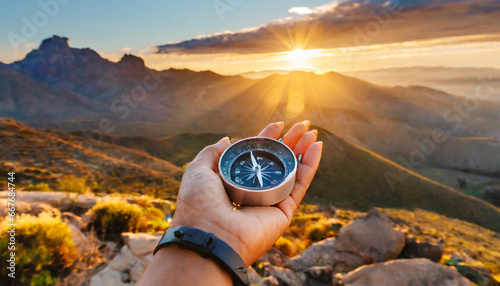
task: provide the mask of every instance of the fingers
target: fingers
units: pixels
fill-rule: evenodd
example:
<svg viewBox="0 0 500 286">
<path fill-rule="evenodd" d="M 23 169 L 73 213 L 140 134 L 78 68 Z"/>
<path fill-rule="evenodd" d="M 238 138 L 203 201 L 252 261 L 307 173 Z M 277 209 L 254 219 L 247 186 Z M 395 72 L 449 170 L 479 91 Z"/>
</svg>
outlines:
<svg viewBox="0 0 500 286">
<path fill-rule="evenodd" d="M 323 142 L 315 142 L 309 146 L 306 152 L 302 162 L 297 171 L 296 183 L 292 192 L 288 197 L 276 206 L 281 209 L 288 219 L 289 223 L 290 223 L 294 213 L 300 203 L 306 192 L 308 187 L 312 180 L 315 174 L 319 164 L 322 152 Z"/>
<path fill-rule="evenodd" d="M 303 134 L 298 141 L 293 150 L 295 154 L 295 155 L 302 154 L 304 155 L 311 144 L 313 144 L 316 140 L 318 135 L 318 131 L 317 130 L 313 130 Z"/>
<path fill-rule="evenodd" d="M 215 171 L 216 173 L 217 169 L 217 165 L 220 157 L 224 150 L 231 145 L 228 137 L 221 138 L 221 140 L 214 144 L 206 147 L 197 155 L 193 162 L 200 165 L 209 167 Z"/>
<path fill-rule="evenodd" d="M 290 147 L 293 150 L 301 137 L 308 129 L 311 123 L 307 120 L 296 124 L 284 135 L 283 139 L 283 143 Z"/>
<path fill-rule="evenodd" d="M 272 123 L 270 124 L 260 132 L 258 136 L 261 137 L 266 137 L 270 138 L 277 139 L 280 137 L 282 130 L 284 126 L 284 122 L 278 122 L 276 123 Z"/>
</svg>

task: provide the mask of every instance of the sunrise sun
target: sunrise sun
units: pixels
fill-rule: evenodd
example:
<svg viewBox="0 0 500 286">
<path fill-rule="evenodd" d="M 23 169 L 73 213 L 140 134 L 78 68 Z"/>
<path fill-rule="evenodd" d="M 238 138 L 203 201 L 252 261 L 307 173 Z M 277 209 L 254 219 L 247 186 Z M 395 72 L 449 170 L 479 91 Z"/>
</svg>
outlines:
<svg viewBox="0 0 500 286">
<path fill-rule="evenodd" d="M 286 53 L 286 60 L 291 63 L 291 68 L 312 68 L 311 63 L 311 58 L 317 57 L 321 51 L 320 49 L 306 50 L 301 49 L 297 49 Z"/>
</svg>

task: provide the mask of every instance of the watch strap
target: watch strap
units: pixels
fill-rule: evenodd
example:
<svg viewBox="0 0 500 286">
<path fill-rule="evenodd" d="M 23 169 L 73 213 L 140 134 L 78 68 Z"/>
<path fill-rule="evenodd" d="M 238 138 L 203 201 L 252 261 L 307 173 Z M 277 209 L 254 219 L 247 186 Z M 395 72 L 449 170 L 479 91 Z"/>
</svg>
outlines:
<svg viewBox="0 0 500 286">
<path fill-rule="evenodd" d="M 215 261 L 232 276 L 234 285 L 248 285 L 247 268 L 244 262 L 237 252 L 232 249 L 229 245 L 220 239 L 219 239 L 212 233 L 208 233 L 199 229 L 183 226 L 168 229 L 163 235 L 153 253 L 154 254 L 161 248 L 171 244 L 175 244 L 183 248 L 196 252 L 205 258 L 209 258 Z"/>
</svg>

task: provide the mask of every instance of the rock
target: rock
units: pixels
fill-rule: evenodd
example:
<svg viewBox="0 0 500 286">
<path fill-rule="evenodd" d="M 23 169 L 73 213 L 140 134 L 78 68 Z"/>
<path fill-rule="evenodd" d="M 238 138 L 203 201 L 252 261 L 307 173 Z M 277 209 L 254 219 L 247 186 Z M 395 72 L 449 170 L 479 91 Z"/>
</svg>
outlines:
<svg viewBox="0 0 500 286">
<path fill-rule="evenodd" d="M 329 238 L 312 245 L 302 253 L 290 259 L 285 265 L 285 266 L 297 271 L 304 271 L 315 266 L 332 266 L 334 272 L 349 272 L 367 263 L 363 258 L 355 253 L 347 252 L 341 252 L 336 249 L 336 242 L 335 238 Z"/>
<path fill-rule="evenodd" d="M 439 245 L 427 242 L 419 242 L 414 238 L 407 238 L 406 241 L 405 246 L 400 254 L 400 258 L 427 258 L 434 262 L 439 262 L 442 256 L 443 252 L 443 248 Z"/>
<path fill-rule="evenodd" d="M 153 235 L 146 233 L 122 233 L 122 238 L 131 251 L 135 256 L 142 257 L 153 252 L 159 241 L 162 235 Z"/>
<path fill-rule="evenodd" d="M 122 278 L 120 278 L 122 282 L 127 283 L 131 282 L 131 277 L 129 272 L 127 271 L 123 271 L 120 273 L 121 277 Z"/>
<path fill-rule="evenodd" d="M 261 286 L 280 286 L 280 284 L 278 280 L 274 277 L 267 277 L 263 279 L 262 282 Z"/>
<path fill-rule="evenodd" d="M 408 260 L 397 260 L 371 265 L 364 266 L 359 268 L 354 271 L 349 273 L 342 279 L 342 283 L 346 286 L 377 286 L 382 285 L 401 286 L 422 285 L 445 286 L 467 286 L 472 285 L 467 279 L 460 275 L 456 269 L 443 266 L 426 259 L 412 259 Z"/>
<path fill-rule="evenodd" d="M 82 233 L 82 231 L 72 224 L 68 224 L 69 227 L 71 232 L 73 242 L 75 245 L 77 249 L 79 255 L 83 255 L 87 254 L 91 252 L 91 245 L 89 241 L 86 236 Z"/>
<path fill-rule="evenodd" d="M 42 202 L 27 202 L 19 200 L 15 200 L 16 210 L 16 214 L 30 214 L 36 216 L 43 212 L 50 214 L 52 216 L 56 216 L 60 215 L 60 211 L 58 209 L 54 208 L 50 205 Z M 0 216 L 3 217 L 7 215 L 8 211 L 7 207 L 3 207 L 5 208 L 0 208 Z M 9 202 L 7 198 L 0 198 L 0 205 L 7 206 Z"/>
<path fill-rule="evenodd" d="M 305 273 L 310 277 L 316 280 L 318 280 L 322 282 L 331 282 L 331 277 L 334 271 L 332 266 L 316 266 L 308 269 Z"/>
<path fill-rule="evenodd" d="M 94 196 L 86 195 L 78 195 L 76 198 L 75 202 L 75 206 L 79 208 L 84 212 L 92 208 L 92 207 L 101 199 Z"/>
<path fill-rule="evenodd" d="M 261 283 L 262 283 L 263 278 L 251 267 L 248 267 L 248 278 L 251 286 L 252 285 L 258 285 Z"/>
<path fill-rule="evenodd" d="M 290 269 L 279 267 L 273 266 L 269 264 L 266 264 L 264 274 L 265 277 L 271 276 L 276 278 L 280 283 L 279 285 L 285 284 L 283 285 L 293 286 L 297 285 L 298 286 L 304 285 L 307 277 L 306 277 L 305 273 L 301 272 L 300 271 L 296 272 Z"/>
<path fill-rule="evenodd" d="M 368 213 L 366 217 L 354 219 L 352 222 L 341 228 L 335 244 L 337 250 L 344 252 L 353 252 L 358 254 L 370 262 L 382 262 L 397 258 L 404 246 L 405 242 L 405 237 L 402 233 L 393 229 L 388 217 L 374 208 Z"/>
<path fill-rule="evenodd" d="M 86 227 L 81 218 L 70 212 L 63 212 L 61 215 L 61 217 L 66 223 L 71 224 L 78 228 L 79 230 L 83 230 Z"/>
<path fill-rule="evenodd" d="M 141 259 L 134 255 L 126 245 L 121 248 L 120 253 L 115 256 L 109 263 L 109 265 L 113 270 L 122 271 L 129 270 L 133 268 L 138 262 Z"/>
<path fill-rule="evenodd" d="M 274 247 L 272 247 L 257 260 L 257 261 L 264 262 L 268 262 L 272 265 L 279 266 L 283 266 L 285 261 L 288 261 L 289 257 L 285 255 L 279 250 Z"/>
<path fill-rule="evenodd" d="M 77 197 L 76 193 L 51 192 L 30 192 L 18 191 L 17 194 L 18 200 L 29 203 L 45 203 L 53 207 L 58 208 L 66 204 L 68 200 L 73 201 Z"/>
<path fill-rule="evenodd" d="M 128 286 L 135 285 L 132 283 L 126 283 L 122 282 L 122 273 L 123 272 L 114 270 L 108 265 L 102 270 L 91 278 L 90 285 L 91 286 Z"/>
<path fill-rule="evenodd" d="M 145 266 L 140 260 L 139 262 L 141 263 L 136 263 L 130 270 L 130 277 L 133 282 L 138 282 L 142 274 L 147 266 L 147 263 Z"/>
</svg>

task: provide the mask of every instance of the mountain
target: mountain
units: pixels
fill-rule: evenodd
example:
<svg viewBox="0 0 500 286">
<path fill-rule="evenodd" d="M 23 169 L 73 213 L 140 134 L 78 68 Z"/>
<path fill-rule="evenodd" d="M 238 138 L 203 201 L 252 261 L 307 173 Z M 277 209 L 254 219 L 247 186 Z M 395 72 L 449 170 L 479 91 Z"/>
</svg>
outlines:
<svg viewBox="0 0 500 286">
<path fill-rule="evenodd" d="M 403 68 L 390 68 L 371 70 L 344 72 L 345 75 L 351 76 L 372 82 L 377 84 L 391 86 L 409 86 L 413 85 L 421 86 L 425 86 L 447 92 L 453 94 L 468 97 L 474 96 L 477 87 L 485 83 L 493 87 L 500 85 L 500 69 L 490 68 L 481 68 L 465 67 L 461 68 L 439 67 L 405 67 Z M 493 100 L 500 101 L 500 94 L 498 91 L 491 96 Z"/>
<path fill-rule="evenodd" d="M 11 117 L 37 128 L 53 128 L 69 131 L 81 130 L 88 138 L 100 140 L 110 135 L 162 138 L 182 133 L 201 133 L 228 134 L 232 137 L 253 136 L 270 121 L 284 121 L 288 126 L 297 121 L 307 119 L 353 144 L 375 152 L 407 168 L 430 176 L 448 184 L 465 180 L 468 187 L 487 177 L 487 185 L 500 183 L 499 149 L 500 131 L 500 103 L 488 99 L 472 100 L 422 86 L 396 87 L 381 86 L 334 72 L 321 75 L 296 71 L 285 74 L 276 74 L 260 79 L 250 79 L 239 76 L 222 76 L 209 71 L 198 72 L 173 69 L 158 71 L 147 68 L 139 57 L 126 55 L 117 63 L 106 60 L 90 49 L 76 49 L 69 46 L 67 38 L 55 36 L 43 41 L 39 48 L 29 53 L 23 60 L 7 65 L 0 65 L 0 103 L 0 116 Z M 422 149 L 430 139 L 433 146 L 432 153 Z M 438 140 L 436 134 L 447 134 L 447 140 Z"/>
<path fill-rule="evenodd" d="M 175 194 L 177 190 L 182 170 L 169 162 L 151 156 L 143 152 L 80 137 L 56 130 L 39 131 L 10 119 L 0 119 L 0 148 L 7 151 L 0 154 L 0 170 L 4 173 L 15 171 L 20 184 L 25 187 L 31 184 L 46 183 L 53 187 L 65 176 L 74 176 L 85 179 L 90 187 L 97 192 L 111 192 L 140 193 L 154 195 L 160 197 L 165 197 Z M 2 180 L 0 184 L 6 183 Z"/>
</svg>

